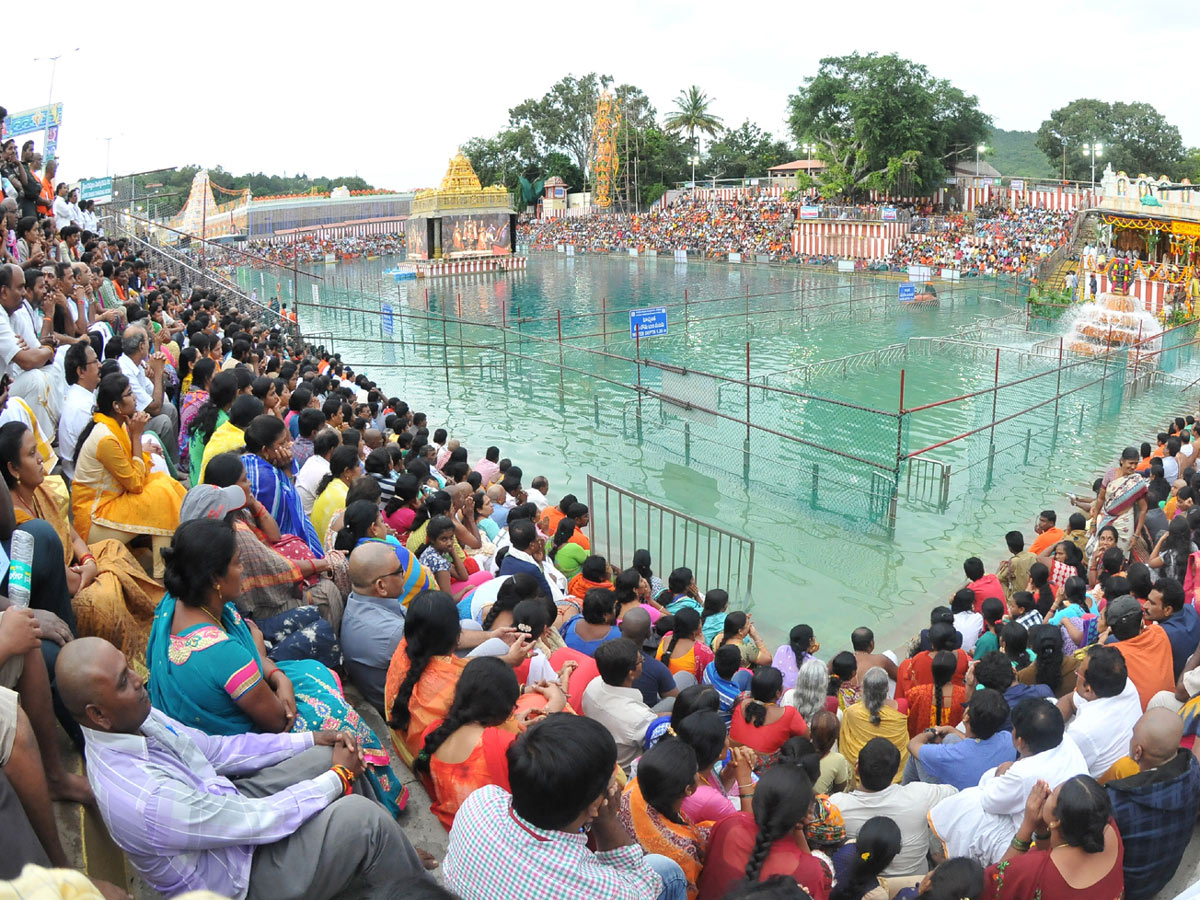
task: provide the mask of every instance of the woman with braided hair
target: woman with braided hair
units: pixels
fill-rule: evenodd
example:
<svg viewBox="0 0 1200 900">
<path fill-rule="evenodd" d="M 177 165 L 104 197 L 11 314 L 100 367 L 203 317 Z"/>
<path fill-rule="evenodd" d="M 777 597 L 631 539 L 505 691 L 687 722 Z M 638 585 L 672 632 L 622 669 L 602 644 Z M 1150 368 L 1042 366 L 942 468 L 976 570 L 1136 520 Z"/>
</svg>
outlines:
<svg viewBox="0 0 1200 900">
<path fill-rule="evenodd" d="M 449 832 L 462 801 L 479 787 L 492 784 L 509 791 L 506 750 L 533 717 L 563 710 L 566 698 L 555 684 L 538 685 L 530 690 L 546 697 L 546 706 L 540 710 L 526 709 L 513 716 L 521 690 L 513 670 L 498 658 L 485 656 L 471 659 L 464 669 L 456 687 L 453 703 L 445 719 L 425 731 L 423 748 L 414 761 L 414 771 L 430 777 L 433 786 L 431 809 Z"/>
<path fill-rule="evenodd" d="M 742 795 L 752 794 L 753 815 L 741 811 L 723 819 L 713 828 L 700 885 L 699 900 L 718 900 L 740 884 L 763 882 L 777 875 L 788 876 L 802 887 L 813 900 L 829 900 L 833 874 L 827 865 L 810 852 L 804 829 L 812 809 L 813 791 L 808 775 L 799 766 L 780 764 L 767 769 L 755 787 Z"/>
<path fill-rule="evenodd" d="M 449 595 L 439 591 L 425 591 L 412 600 L 406 612 L 404 635 L 391 659 L 385 685 L 385 708 L 396 752 L 409 768 L 424 745 L 424 734 L 433 723 L 446 717 L 453 703 L 457 684 L 467 660 L 454 655 L 461 633 L 458 610 Z M 521 663 L 528 655 L 531 643 L 527 636 L 518 635 L 507 653 L 499 658 L 511 667 Z"/>
</svg>

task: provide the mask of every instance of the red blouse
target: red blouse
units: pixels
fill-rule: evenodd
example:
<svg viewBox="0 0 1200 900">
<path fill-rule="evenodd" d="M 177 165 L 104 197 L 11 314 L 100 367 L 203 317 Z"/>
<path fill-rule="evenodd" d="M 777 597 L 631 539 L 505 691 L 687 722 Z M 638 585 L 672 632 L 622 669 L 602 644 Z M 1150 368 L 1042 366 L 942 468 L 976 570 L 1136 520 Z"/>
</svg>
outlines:
<svg viewBox="0 0 1200 900">
<path fill-rule="evenodd" d="M 746 699 L 742 698 L 735 705 L 732 711 L 732 719 L 730 729 L 730 739 L 754 750 L 759 754 L 770 755 L 777 753 L 784 743 L 792 736 L 808 736 L 808 726 L 798 711 L 792 706 L 783 707 L 784 713 L 777 721 L 758 726 L 746 721 L 744 710 Z"/>
</svg>

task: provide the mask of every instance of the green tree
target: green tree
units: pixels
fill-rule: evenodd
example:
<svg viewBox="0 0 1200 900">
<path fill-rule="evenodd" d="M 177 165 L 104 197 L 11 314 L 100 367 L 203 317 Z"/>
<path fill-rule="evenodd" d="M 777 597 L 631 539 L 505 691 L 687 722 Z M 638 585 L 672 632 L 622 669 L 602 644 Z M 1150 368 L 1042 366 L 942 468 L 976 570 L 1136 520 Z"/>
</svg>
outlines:
<svg viewBox="0 0 1200 900">
<path fill-rule="evenodd" d="M 678 133 L 687 132 L 690 146 L 696 147 L 696 132 L 703 132 L 714 138 L 722 126 L 722 119 L 709 111 L 712 101 L 697 85 L 692 85 L 686 90 L 680 92 L 675 101 L 675 109 L 664 121 L 664 127 L 669 131 Z"/>
<path fill-rule="evenodd" d="M 707 171 L 723 173 L 718 177 L 731 178 L 741 178 L 765 176 L 770 167 L 786 162 L 793 158 L 791 151 L 786 142 L 773 139 L 772 135 L 746 119 L 738 128 L 725 130 L 718 139 L 709 145 L 706 160 Z"/>
<path fill-rule="evenodd" d="M 1179 131 L 1149 103 L 1111 103 L 1089 98 L 1080 98 L 1052 112 L 1038 130 L 1037 145 L 1060 176 L 1070 180 L 1088 181 L 1091 176 L 1091 154 L 1083 152 L 1085 145 L 1097 142 L 1103 143 L 1103 161 L 1112 165 L 1113 169 L 1135 175 L 1143 173 L 1155 176 L 1181 177 L 1174 174 L 1184 165 L 1185 152 Z"/>
<path fill-rule="evenodd" d="M 585 179 L 583 173 L 568 155 L 557 151 L 547 154 L 540 167 L 541 176 L 547 178 L 558 176 L 568 183 L 568 192 L 579 192 L 585 189 Z"/>
<path fill-rule="evenodd" d="M 597 104 L 601 92 L 613 83 L 612 77 L 607 75 L 599 76 L 593 72 L 577 78 L 569 74 L 555 84 L 543 97 L 528 99 L 509 110 L 510 124 L 514 129 L 525 128 L 533 139 L 537 154 L 543 156 L 554 151 L 560 151 L 570 156 L 580 170 L 586 174 L 589 168 L 589 155 Z"/>
<path fill-rule="evenodd" d="M 1059 176 L 1069 180 L 1086 180 L 1090 175 L 1090 157 L 1083 159 L 1081 151 L 1083 145 L 1098 142 L 1108 142 L 1110 137 L 1109 120 L 1111 113 L 1111 105 L 1103 101 L 1087 98 L 1081 98 L 1051 112 L 1050 117 L 1042 122 L 1037 133 L 1037 145 Z"/>
<path fill-rule="evenodd" d="M 502 184 L 511 190 L 517 188 L 520 176 L 535 177 L 539 174 L 538 164 L 540 160 L 533 137 L 528 128 L 505 128 L 492 138 L 474 138 L 464 143 L 461 149 L 470 161 L 482 185 Z"/>
<path fill-rule="evenodd" d="M 816 142 L 819 156 L 828 166 L 817 182 L 827 194 L 853 194 L 869 189 L 930 191 L 944 175 L 946 161 L 984 138 L 991 120 L 979 110 L 977 98 L 929 74 L 927 67 L 895 55 L 856 54 L 822 59 L 816 76 L 810 76 L 789 101 L 789 125 L 795 142 Z"/>
</svg>

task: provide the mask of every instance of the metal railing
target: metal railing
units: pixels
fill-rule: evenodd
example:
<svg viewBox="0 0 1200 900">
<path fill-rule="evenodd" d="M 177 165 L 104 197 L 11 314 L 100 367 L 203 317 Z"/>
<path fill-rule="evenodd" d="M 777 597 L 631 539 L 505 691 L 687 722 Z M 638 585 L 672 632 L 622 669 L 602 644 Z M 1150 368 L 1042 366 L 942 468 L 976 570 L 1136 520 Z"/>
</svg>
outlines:
<svg viewBox="0 0 1200 900">
<path fill-rule="evenodd" d="M 590 527 L 592 550 L 620 568 L 631 566 L 635 550 L 646 549 L 663 577 L 673 569 L 685 566 L 691 568 L 702 590 L 721 588 L 728 591 L 732 599 L 748 600 L 751 594 L 755 547 L 753 540 L 713 525 L 589 474 L 587 478 L 587 500 L 591 521 Z"/>
<path fill-rule="evenodd" d="M 268 325 L 278 325 L 299 335 L 299 327 L 264 303 L 245 294 L 242 288 L 216 271 L 203 266 L 202 262 L 180 251 L 151 243 L 135 233 L 134 228 L 126 226 L 125 217 L 115 217 L 111 220 L 115 231 L 137 247 L 139 256 L 155 270 L 168 273 L 188 289 L 200 287 L 218 290 L 241 314 L 255 316 Z"/>
</svg>

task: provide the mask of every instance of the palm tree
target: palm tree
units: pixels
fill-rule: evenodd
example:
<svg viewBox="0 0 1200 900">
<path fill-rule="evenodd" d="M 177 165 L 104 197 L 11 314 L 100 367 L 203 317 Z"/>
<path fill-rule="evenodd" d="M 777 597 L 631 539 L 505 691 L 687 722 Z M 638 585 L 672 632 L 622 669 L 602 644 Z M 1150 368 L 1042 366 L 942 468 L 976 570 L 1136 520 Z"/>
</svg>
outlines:
<svg viewBox="0 0 1200 900">
<path fill-rule="evenodd" d="M 681 91 L 675 102 L 675 111 L 666 118 L 664 125 L 668 130 L 675 132 L 686 131 L 690 141 L 695 148 L 695 137 L 698 130 L 714 138 L 722 126 L 722 119 L 709 111 L 711 100 L 698 86 L 692 85 L 688 90 Z"/>
</svg>

